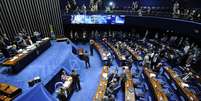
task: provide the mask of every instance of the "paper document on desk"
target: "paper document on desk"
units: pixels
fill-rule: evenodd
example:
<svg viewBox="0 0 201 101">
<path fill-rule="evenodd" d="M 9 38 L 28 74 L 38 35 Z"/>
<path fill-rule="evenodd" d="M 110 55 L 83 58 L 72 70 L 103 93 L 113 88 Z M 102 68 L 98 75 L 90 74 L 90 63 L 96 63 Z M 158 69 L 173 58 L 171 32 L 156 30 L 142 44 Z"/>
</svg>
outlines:
<svg viewBox="0 0 201 101">
<path fill-rule="evenodd" d="M 43 39 L 41 40 L 48 40 L 50 38 L 46 37 Z"/>
<path fill-rule="evenodd" d="M 150 73 L 150 77 L 153 78 L 151 77 L 156 77 L 156 74 L 152 73 Z"/>
<path fill-rule="evenodd" d="M 32 50 L 36 48 L 35 44 L 33 44 L 27 47 L 28 50 Z"/>
<path fill-rule="evenodd" d="M 16 52 L 20 53 L 23 52 L 23 49 L 20 49 Z"/>
<path fill-rule="evenodd" d="M 14 61 L 19 57 L 16 56 L 14 57 L 9 61 Z"/>
<path fill-rule="evenodd" d="M 25 51 L 21 52 L 24 54 L 27 54 L 28 53 L 26 49 Z"/>
<path fill-rule="evenodd" d="M 22 53 L 17 56 L 22 56 L 23 54 Z M 23 51 L 23 53 L 24 53 L 24 52 Z"/>
<path fill-rule="evenodd" d="M 126 57 L 124 55 L 120 58 L 122 58 L 122 60 L 126 60 Z"/>
<path fill-rule="evenodd" d="M 181 81 L 181 85 L 183 88 L 188 87 L 190 86 L 186 83 L 182 82 Z"/>
<path fill-rule="evenodd" d="M 41 43 L 43 41 L 36 41 L 36 43 L 37 45 Z"/>
<path fill-rule="evenodd" d="M 63 85 L 63 87 L 68 88 L 70 87 L 71 82 L 69 81 L 65 81 Z"/>
<path fill-rule="evenodd" d="M 108 74 L 107 73 L 103 73 L 102 75 L 103 79 L 107 80 L 108 76 Z"/>
</svg>

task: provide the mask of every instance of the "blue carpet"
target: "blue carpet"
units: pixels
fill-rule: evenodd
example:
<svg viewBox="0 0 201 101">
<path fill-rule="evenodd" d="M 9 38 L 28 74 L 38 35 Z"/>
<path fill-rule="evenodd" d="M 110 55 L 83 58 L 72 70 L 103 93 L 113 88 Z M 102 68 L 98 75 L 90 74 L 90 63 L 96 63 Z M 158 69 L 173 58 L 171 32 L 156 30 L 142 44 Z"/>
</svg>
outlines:
<svg viewBox="0 0 201 101">
<path fill-rule="evenodd" d="M 96 92 L 98 84 L 99 84 L 100 76 L 102 69 L 103 66 L 98 53 L 94 50 L 94 55 L 90 56 L 90 60 L 91 68 L 86 70 L 84 62 L 82 61 L 76 56 L 71 52 L 72 47 L 70 47 L 74 44 L 66 44 L 66 42 L 52 42 L 52 46 L 37 58 L 31 63 L 28 65 L 22 71 L 15 75 L 11 75 L 4 73 L 7 71 L 7 67 L 0 67 L 0 82 L 4 82 L 18 87 L 23 89 L 23 92 L 27 92 L 31 90 L 31 89 L 32 88 L 28 87 L 27 81 L 32 79 L 36 76 L 40 76 L 43 84 L 46 84 L 55 73 L 55 71 L 57 71 L 61 68 L 65 68 L 70 73 L 72 69 L 76 69 L 80 75 L 81 85 L 82 89 L 81 90 L 77 92 L 75 91 L 72 96 L 70 100 L 73 101 L 91 101 Z M 141 86 L 141 84 L 145 84 L 147 82 L 143 77 L 142 72 L 143 68 L 141 66 L 140 67 L 138 62 L 134 62 L 132 66 L 131 72 L 135 75 L 134 79 L 133 77 L 134 83 L 139 84 L 139 90 L 140 88 L 143 92 L 146 101 L 147 99 L 148 101 L 149 97 L 152 97 L 152 92 L 148 89 L 145 93 L 145 90 L 144 92 L 145 86 Z M 157 78 L 163 86 L 163 91 L 167 94 L 170 101 L 178 100 L 178 96 L 174 94 L 175 92 L 168 82 L 164 75 L 159 73 L 156 73 L 160 75 Z M 119 75 L 122 73 L 122 69 L 118 65 L 115 59 L 113 57 L 112 65 L 109 71 L 110 72 L 115 69 L 119 70 L 118 71 Z M 120 89 L 117 93 L 116 97 L 116 101 L 124 101 L 124 94 Z M 89 45 L 88 43 L 86 44 L 80 44 L 76 45 L 76 47 L 81 48 L 83 48 L 89 52 Z M 178 71 L 180 74 L 180 70 L 176 70 L 178 74 Z M 138 93 L 137 90 L 136 93 Z"/>
<path fill-rule="evenodd" d="M 22 71 L 15 75 L 11 75 L 7 74 L 4 73 L 6 68 L 7 67 L 1 67 L 0 72 L 0 78 L 1 76 L 0 82 L 4 82 L 9 84 L 14 85 L 18 87 L 23 89 L 23 91 L 27 91 L 25 90 L 29 89 L 27 82 L 27 81 L 32 79 L 36 76 L 40 76 L 43 83 L 43 81 L 47 80 L 45 79 L 52 75 L 53 73 L 60 65 L 61 64 L 65 61 L 70 51 L 69 49 L 70 49 L 68 45 L 67 44 L 62 42 L 63 43 L 52 42 L 52 46 L 37 58 L 31 63 L 22 70 Z"/>
<path fill-rule="evenodd" d="M 77 92 L 75 91 L 72 96 L 70 100 L 73 101 L 90 101 L 92 100 L 94 95 L 95 95 L 99 82 L 100 78 L 100 76 L 102 69 L 103 66 L 99 57 L 98 53 L 94 51 L 94 52 L 93 56 L 90 56 L 90 60 L 91 68 L 89 69 L 81 68 L 80 79 L 82 79 L 81 81 L 81 85 L 82 89 L 81 90 Z M 77 47 L 82 48 L 88 51 L 89 54 L 89 47 L 88 43 L 87 45 L 78 44 Z"/>
</svg>

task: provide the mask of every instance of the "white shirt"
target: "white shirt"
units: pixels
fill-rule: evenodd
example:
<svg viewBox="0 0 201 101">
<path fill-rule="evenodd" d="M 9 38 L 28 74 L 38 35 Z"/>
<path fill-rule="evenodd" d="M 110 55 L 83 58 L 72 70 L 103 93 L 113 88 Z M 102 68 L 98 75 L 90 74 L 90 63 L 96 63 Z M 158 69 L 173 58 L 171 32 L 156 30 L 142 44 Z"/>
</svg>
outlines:
<svg viewBox="0 0 201 101">
<path fill-rule="evenodd" d="M 188 53 L 188 52 L 190 48 L 189 44 L 188 46 L 185 46 L 184 49 L 185 54 Z"/>
</svg>

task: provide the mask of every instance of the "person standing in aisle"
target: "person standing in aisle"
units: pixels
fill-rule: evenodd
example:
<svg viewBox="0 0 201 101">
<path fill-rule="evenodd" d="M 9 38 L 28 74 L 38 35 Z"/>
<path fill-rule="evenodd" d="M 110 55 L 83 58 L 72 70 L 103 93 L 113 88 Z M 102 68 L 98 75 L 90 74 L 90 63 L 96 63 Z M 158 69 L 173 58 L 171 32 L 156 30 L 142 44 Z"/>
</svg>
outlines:
<svg viewBox="0 0 201 101">
<path fill-rule="evenodd" d="M 90 40 L 90 55 L 93 56 L 93 47 L 94 41 L 92 40 Z"/>
<path fill-rule="evenodd" d="M 73 88 L 78 91 L 81 90 L 80 80 L 79 75 L 76 71 L 77 70 L 72 70 L 72 72 L 71 76 L 73 80 L 73 84 L 72 82 L 73 86 Z"/>
</svg>

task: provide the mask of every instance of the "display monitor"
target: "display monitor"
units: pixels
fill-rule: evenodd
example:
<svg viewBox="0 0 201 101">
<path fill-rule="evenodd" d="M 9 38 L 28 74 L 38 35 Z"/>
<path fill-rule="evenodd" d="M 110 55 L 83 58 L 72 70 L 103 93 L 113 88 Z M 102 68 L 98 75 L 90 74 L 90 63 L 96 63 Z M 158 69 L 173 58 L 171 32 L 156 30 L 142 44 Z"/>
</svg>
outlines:
<svg viewBox="0 0 201 101">
<path fill-rule="evenodd" d="M 71 24 L 124 24 L 125 22 L 125 15 L 71 15 Z"/>
</svg>

